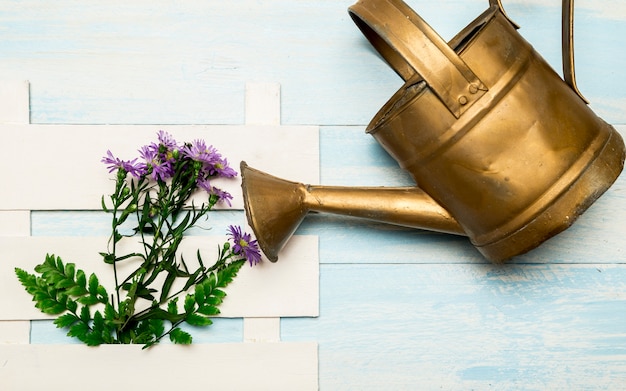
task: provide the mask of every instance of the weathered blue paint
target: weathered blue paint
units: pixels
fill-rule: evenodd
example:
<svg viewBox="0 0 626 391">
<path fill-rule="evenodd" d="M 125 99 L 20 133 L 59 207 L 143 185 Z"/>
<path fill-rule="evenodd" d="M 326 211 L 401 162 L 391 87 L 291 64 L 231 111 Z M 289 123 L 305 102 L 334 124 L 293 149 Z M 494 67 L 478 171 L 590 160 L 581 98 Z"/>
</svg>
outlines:
<svg viewBox="0 0 626 391">
<path fill-rule="evenodd" d="M 320 235 L 320 317 L 281 320 L 281 338 L 285 341 L 318 341 L 321 390 L 505 389 L 546 390 L 622 389 L 626 383 L 626 246 L 624 235 L 626 181 L 623 177 L 570 229 L 509 266 L 493 266 L 484 261 L 465 239 L 326 215 L 310 215 L 297 233 Z M 31 80 L 31 118 L 34 123 L 244 123 L 244 84 L 250 81 L 269 81 L 282 83 L 282 123 L 321 125 L 321 183 L 334 185 L 405 186 L 413 183 L 363 130 L 375 113 L 401 85 L 400 79 L 381 61 L 349 19 L 346 9 L 353 1 L 319 0 L 247 0 L 168 2 L 164 1 L 114 1 L 88 6 L 78 0 L 50 1 L 0 1 L 0 72 L 3 78 Z M 626 125 L 626 51 L 626 7 L 618 2 L 576 1 L 576 61 L 579 86 L 601 117 L 616 125 Z M 523 27 L 520 31 L 556 69 L 560 70 L 559 1 L 503 0 L 507 13 Z M 33 212 L 32 235 L 107 235 L 108 219 L 101 212 Z M 408 3 L 448 39 L 486 7 L 487 0 L 413 1 Z M 242 320 L 218 319 L 211 332 L 198 336 L 200 342 L 241 341 Z M 32 343 L 68 342 L 49 322 L 32 322 Z M 212 217 L 215 227 L 245 219 L 240 211 L 224 212 Z"/>
</svg>

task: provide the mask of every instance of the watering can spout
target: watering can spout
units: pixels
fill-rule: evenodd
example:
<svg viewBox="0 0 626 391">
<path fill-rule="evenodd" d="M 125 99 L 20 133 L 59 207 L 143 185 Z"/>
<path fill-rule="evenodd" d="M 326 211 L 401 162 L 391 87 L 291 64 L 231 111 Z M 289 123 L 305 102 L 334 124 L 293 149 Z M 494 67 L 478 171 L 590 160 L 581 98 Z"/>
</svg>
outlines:
<svg viewBox="0 0 626 391">
<path fill-rule="evenodd" d="M 248 166 L 245 162 L 241 162 L 242 189 L 248 222 L 252 228 L 261 248 L 270 261 L 275 262 L 278 258 L 278 254 L 309 212 L 317 212 L 337 214 L 413 228 L 460 235 L 464 235 L 464 231 L 457 222 L 449 213 L 418 187 L 363 187 L 315 186 L 281 179 Z"/>
</svg>

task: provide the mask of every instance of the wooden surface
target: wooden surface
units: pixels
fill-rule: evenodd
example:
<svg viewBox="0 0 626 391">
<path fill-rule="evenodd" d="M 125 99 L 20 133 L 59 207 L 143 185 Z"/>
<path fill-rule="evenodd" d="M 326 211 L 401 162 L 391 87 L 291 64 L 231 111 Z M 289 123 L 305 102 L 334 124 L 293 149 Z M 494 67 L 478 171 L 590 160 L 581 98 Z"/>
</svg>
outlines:
<svg viewBox="0 0 626 391">
<path fill-rule="evenodd" d="M 466 239 L 325 215 L 309 215 L 297 234 L 319 235 L 319 316 L 266 320 L 218 319 L 213 330 L 198 339 L 203 344 L 278 339 L 283 343 L 317 342 L 319 351 L 319 389 L 324 390 L 487 390 L 620 390 L 626 388 L 626 181 L 623 177 L 570 229 L 509 265 L 494 266 L 484 261 Z M 65 0 L 52 2 L 0 0 L 0 76 L 7 80 L 30 80 L 30 123 L 39 124 L 241 125 L 246 123 L 246 83 L 280 83 L 281 104 L 280 123 L 291 126 L 320 126 L 319 141 L 319 183 L 336 185 L 399 186 L 412 182 L 363 130 L 373 115 L 400 86 L 402 81 L 379 59 L 345 12 L 352 1 L 327 0 L 135 1 L 90 2 Z M 626 1 L 576 0 L 576 65 L 579 87 L 597 113 L 626 136 L 626 50 Z M 1 235 L 15 235 L 27 228 L 33 236 L 107 235 L 99 212 L 50 210 L 2 212 Z M 555 0 L 504 0 L 505 10 L 521 27 L 520 33 L 558 70 L 560 66 L 560 2 Z M 409 0 L 410 4 L 447 40 L 487 7 L 487 0 Z M 48 321 L 31 321 L 29 339 L 22 322 L 0 322 L 3 340 L 43 344 L 68 342 Z M 218 222 L 244 217 L 240 210 L 221 211 Z M 13 122 L 23 124 L 24 111 L 18 108 Z M 257 336 L 243 330 L 255 326 Z M 232 372 L 237 375 L 246 369 L 239 367 Z"/>
</svg>

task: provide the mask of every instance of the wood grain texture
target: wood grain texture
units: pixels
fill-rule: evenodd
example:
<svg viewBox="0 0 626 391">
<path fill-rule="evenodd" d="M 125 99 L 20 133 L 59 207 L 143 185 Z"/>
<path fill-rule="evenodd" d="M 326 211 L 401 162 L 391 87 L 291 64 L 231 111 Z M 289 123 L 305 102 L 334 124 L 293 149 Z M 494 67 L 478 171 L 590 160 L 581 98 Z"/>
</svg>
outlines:
<svg viewBox="0 0 626 391">
<path fill-rule="evenodd" d="M 31 81 L 33 123 L 152 123 L 171 124 L 208 123 L 244 123 L 244 84 L 249 81 L 279 81 L 282 86 L 282 124 L 343 125 L 365 124 L 401 84 L 401 80 L 381 61 L 352 23 L 346 11 L 352 0 L 270 0 L 196 1 L 178 2 L 138 0 L 131 3 L 119 0 L 86 6 L 81 0 L 56 1 L 43 6 L 35 0 L 17 2 L 3 1 L 0 25 L 4 26 L 0 43 L 0 71 L 5 78 Z M 619 72 L 626 64 L 626 55 L 619 48 L 624 42 L 623 10 L 618 1 L 604 2 L 578 0 L 576 26 L 578 75 L 581 89 L 603 116 L 612 122 L 626 122 L 623 110 L 625 83 Z M 522 27 L 521 32 L 556 69 L 560 69 L 560 0 L 543 1 L 516 0 L 504 2 L 508 13 Z M 487 0 L 408 1 L 444 38 L 449 39 L 487 7 Z"/>
<path fill-rule="evenodd" d="M 240 390 L 253 388 L 257 390 L 317 390 L 317 347 L 315 343 L 250 343 L 246 344 L 227 344 L 193 345 L 186 347 L 162 345 L 144 352 L 139 345 L 107 345 L 95 348 L 78 345 L 10 345 L 0 346 L 0 383 L 5 391 L 40 391 L 43 382 L 48 390 L 59 390 L 86 387 L 93 390 L 109 391 L 115 389 L 170 389 L 182 387 L 199 388 L 209 386 L 222 390 Z M 67 367 L 79 366 L 82 370 L 68 378 Z M 184 363 L 180 373 L 171 371 L 171 363 Z M 245 376 L 238 373 L 245 372 Z"/>
<path fill-rule="evenodd" d="M 315 340 L 319 342 L 320 368 L 320 388 L 326 390 L 382 390 L 413 390 L 418 389 L 475 390 L 570 390 L 621 389 L 626 379 L 626 338 L 625 334 L 626 294 L 626 269 L 621 265 L 412 265 L 403 264 L 347 265 L 322 265 L 321 283 L 321 314 L 317 319 L 282 319 L 281 331 L 282 341 Z"/>
<path fill-rule="evenodd" d="M 129 125 L 123 126 L 91 125 L 3 125 L 0 129 L 3 138 L 12 148 L 7 149 L 5 158 L 0 163 L 6 184 L 11 184 L 12 190 L 0 193 L 0 205 L 3 210 L 101 210 L 101 196 L 111 193 L 114 175 L 108 173 L 101 159 L 110 150 L 115 156 L 124 160 L 131 160 L 139 156 L 137 149 L 156 140 L 158 130 L 168 131 L 179 143 L 202 139 L 212 145 L 228 160 L 235 170 L 239 171 L 239 162 L 245 160 L 254 167 L 264 170 L 273 170 L 283 175 L 299 174 L 314 182 L 318 180 L 318 135 L 316 127 L 249 126 L 175 126 Z M 241 182 L 238 177 L 233 179 L 216 179 L 214 184 L 233 194 L 232 207 L 242 209 Z M 198 192 L 192 199 L 199 204 L 206 201 L 204 192 Z M 33 178 L 24 177 L 24 172 L 32 173 Z M 10 169 L 19 166 L 20 170 Z M 263 142 L 272 139 L 271 143 Z"/>
<path fill-rule="evenodd" d="M 265 261 L 254 267 L 242 267 L 237 278 L 228 287 L 228 299 L 220 306 L 221 316 L 228 317 L 316 316 L 318 312 L 318 273 L 317 237 L 297 236 L 285 250 L 285 259 L 280 265 Z M 32 297 L 27 294 L 15 276 L 14 268 L 18 267 L 31 273 L 35 266 L 44 261 L 46 254 L 53 254 L 62 258 L 65 263 L 74 262 L 78 269 L 84 270 L 87 276 L 94 272 L 111 295 L 114 291 L 114 281 L 110 266 L 103 262 L 98 252 L 106 251 L 107 237 L 0 237 L 0 320 L 51 319 L 33 306 Z M 181 244 L 180 253 L 192 269 L 195 262 L 196 251 L 200 251 L 205 262 L 214 259 L 216 250 L 228 238 L 216 236 L 188 236 Z M 118 266 L 118 275 L 122 279 L 135 269 L 139 259 L 130 259 Z M 123 241 L 118 243 L 118 252 L 125 253 L 141 251 L 140 244 L 133 241 Z"/>
<path fill-rule="evenodd" d="M 626 246 L 624 223 L 626 183 L 623 177 L 568 230 L 512 264 L 496 268 L 484 261 L 466 239 L 319 214 L 307 216 L 297 234 L 319 235 L 320 271 L 320 316 L 316 318 L 282 318 L 280 328 L 281 341 L 318 341 L 320 390 L 485 390 L 622 390 L 626 381 Z M 380 186 L 412 185 L 411 181 L 364 131 L 369 120 L 403 83 L 372 49 L 345 12 L 353 0 L 253 0 L 168 2 L 163 0 L 95 3 L 73 0 L 49 2 L 0 0 L 0 71 L 5 78 L 31 81 L 31 121 L 43 124 L 245 124 L 246 82 L 281 83 L 281 124 L 320 126 L 320 183 L 337 185 Z M 576 68 L 579 87 L 596 112 L 626 135 L 626 51 L 626 2 L 615 0 L 576 0 L 575 27 Z M 508 15 L 521 26 L 520 32 L 556 70 L 560 70 L 560 0 L 502 0 Z M 447 40 L 487 7 L 486 0 L 406 0 Z M 32 235 L 107 235 L 107 219 L 97 211 L 49 211 L 32 212 Z M 243 341 L 243 320 L 220 318 L 212 332 L 198 335 L 202 343 Z M 35 321 L 31 341 L 38 343 L 63 343 L 64 336 L 47 321 Z M 245 218 L 240 210 L 219 210 L 210 226 Z M 308 181 L 297 173 L 284 172 L 289 180 Z"/>
</svg>

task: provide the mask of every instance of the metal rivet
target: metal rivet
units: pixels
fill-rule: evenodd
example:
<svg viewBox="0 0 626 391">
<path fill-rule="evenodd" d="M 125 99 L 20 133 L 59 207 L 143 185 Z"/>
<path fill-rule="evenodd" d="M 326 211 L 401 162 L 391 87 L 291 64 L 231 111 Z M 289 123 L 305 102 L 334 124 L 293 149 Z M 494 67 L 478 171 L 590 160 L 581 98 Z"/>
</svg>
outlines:
<svg viewBox="0 0 626 391">
<path fill-rule="evenodd" d="M 469 87 L 469 91 L 471 94 L 475 94 L 477 93 L 479 89 L 477 88 L 479 87 L 474 84 L 471 84 Z"/>
<path fill-rule="evenodd" d="M 469 102 L 468 101 L 467 97 L 462 95 L 458 99 L 459 104 L 464 105 L 465 105 Z"/>
</svg>

